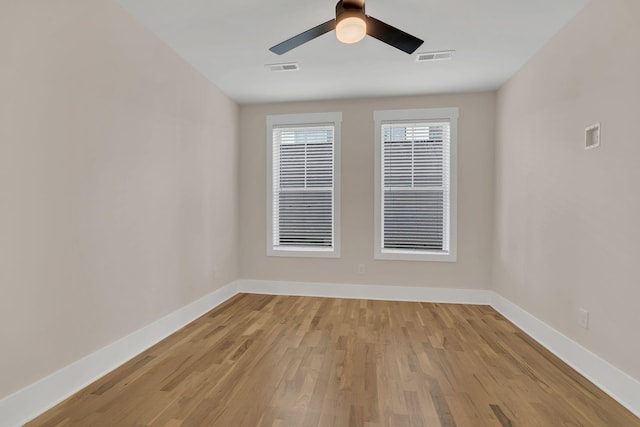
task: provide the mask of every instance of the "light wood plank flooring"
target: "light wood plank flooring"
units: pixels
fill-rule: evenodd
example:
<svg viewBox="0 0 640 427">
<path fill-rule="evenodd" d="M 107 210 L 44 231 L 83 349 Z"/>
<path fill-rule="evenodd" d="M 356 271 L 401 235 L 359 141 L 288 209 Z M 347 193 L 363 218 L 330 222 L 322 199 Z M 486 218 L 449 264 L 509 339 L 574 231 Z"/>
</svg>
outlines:
<svg viewBox="0 0 640 427">
<path fill-rule="evenodd" d="M 254 295 L 240 294 L 28 424 L 34 426 L 161 426 L 166 427 L 211 426 L 231 427 L 240 426 L 429 426 L 588 426 L 627 427 L 640 426 L 639 420 L 489 307 L 477 306 Z"/>
</svg>

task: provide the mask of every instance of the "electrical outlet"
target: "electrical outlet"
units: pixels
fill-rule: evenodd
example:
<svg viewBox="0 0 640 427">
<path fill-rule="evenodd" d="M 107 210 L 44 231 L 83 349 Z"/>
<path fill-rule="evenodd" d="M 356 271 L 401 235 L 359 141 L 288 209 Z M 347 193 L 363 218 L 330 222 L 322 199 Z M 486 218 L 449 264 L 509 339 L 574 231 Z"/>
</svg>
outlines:
<svg viewBox="0 0 640 427">
<path fill-rule="evenodd" d="M 364 274 L 365 272 L 365 265 L 363 264 L 358 264 L 357 266 L 357 270 L 358 274 Z"/>
<path fill-rule="evenodd" d="M 582 308 L 579 311 L 580 314 L 579 319 L 579 323 L 582 328 L 587 329 L 589 328 L 589 313 L 586 309 Z"/>
</svg>

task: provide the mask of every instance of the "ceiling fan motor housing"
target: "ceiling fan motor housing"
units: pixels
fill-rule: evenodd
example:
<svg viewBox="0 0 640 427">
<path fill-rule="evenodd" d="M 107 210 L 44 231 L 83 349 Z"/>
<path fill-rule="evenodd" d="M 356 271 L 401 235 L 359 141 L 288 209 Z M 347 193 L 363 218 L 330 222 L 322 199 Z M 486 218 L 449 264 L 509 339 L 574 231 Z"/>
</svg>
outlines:
<svg viewBox="0 0 640 427">
<path fill-rule="evenodd" d="M 364 2 L 360 3 L 359 2 L 347 1 L 340 0 L 336 5 L 336 22 L 338 23 L 343 20 L 350 17 L 356 17 L 365 20 L 365 9 Z"/>
</svg>

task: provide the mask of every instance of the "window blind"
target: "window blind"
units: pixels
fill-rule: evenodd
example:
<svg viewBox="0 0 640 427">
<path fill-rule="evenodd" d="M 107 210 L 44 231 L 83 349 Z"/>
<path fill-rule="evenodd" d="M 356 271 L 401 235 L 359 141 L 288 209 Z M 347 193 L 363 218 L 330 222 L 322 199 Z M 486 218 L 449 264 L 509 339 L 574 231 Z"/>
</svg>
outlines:
<svg viewBox="0 0 640 427">
<path fill-rule="evenodd" d="M 401 123 L 382 123 L 382 169 L 382 248 L 388 250 L 427 252 L 449 252 L 450 168 L 450 122 L 433 122 Z"/>
<path fill-rule="evenodd" d="M 273 194 L 273 246 L 277 249 L 297 249 L 320 250 L 334 247 L 334 135 L 335 129 L 333 125 L 316 125 L 295 127 L 273 127 Z"/>
</svg>

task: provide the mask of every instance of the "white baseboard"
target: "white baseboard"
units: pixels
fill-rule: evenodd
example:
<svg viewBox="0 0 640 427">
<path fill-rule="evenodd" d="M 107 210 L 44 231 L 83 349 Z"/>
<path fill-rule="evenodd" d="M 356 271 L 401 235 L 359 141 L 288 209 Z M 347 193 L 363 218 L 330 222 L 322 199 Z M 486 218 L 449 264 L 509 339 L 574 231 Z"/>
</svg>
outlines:
<svg viewBox="0 0 640 427">
<path fill-rule="evenodd" d="M 497 293 L 492 292 L 491 306 L 546 348 L 602 390 L 637 416 L 640 417 L 640 382 L 553 328 Z"/>
<path fill-rule="evenodd" d="M 237 280 L 238 292 L 259 294 L 340 298 L 397 301 L 447 303 L 481 305 L 489 305 L 491 301 L 492 291 L 473 289 L 432 288 L 380 285 L 343 284 L 255 280 Z"/>
<path fill-rule="evenodd" d="M 341 284 L 252 280 L 238 280 L 190 304 L 13 394 L 0 401 L 0 427 L 15 427 L 32 419 L 119 366 L 238 293 L 245 293 L 338 298 L 490 305 L 537 341 L 640 418 L 640 383 L 636 380 L 503 297 L 492 291 L 473 289 L 428 288 L 399 286 Z"/>
<path fill-rule="evenodd" d="M 5 427 L 19 426 L 31 420 L 134 357 L 238 293 L 237 284 L 233 282 L 195 301 L 95 352 L 8 396 L 0 400 L 0 426 Z"/>
</svg>

